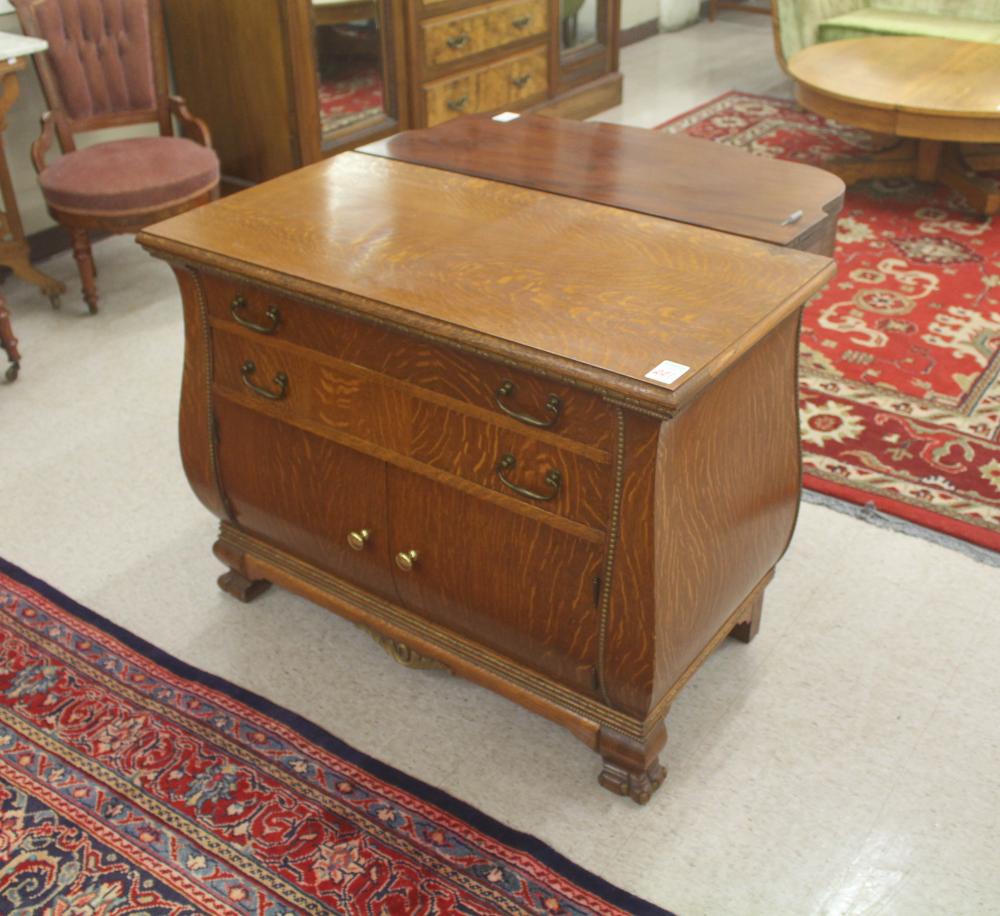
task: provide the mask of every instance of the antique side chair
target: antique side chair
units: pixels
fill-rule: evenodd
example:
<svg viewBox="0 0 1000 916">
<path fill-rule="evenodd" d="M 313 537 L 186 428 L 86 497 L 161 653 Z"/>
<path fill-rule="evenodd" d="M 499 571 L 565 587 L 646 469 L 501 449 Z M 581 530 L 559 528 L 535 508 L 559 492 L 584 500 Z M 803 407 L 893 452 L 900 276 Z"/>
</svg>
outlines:
<svg viewBox="0 0 1000 916">
<path fill-rule="evenodd" d="M 49 110 L 42 118 L 42 133 L 32 146 L 32 158 L 50 215 L 70 231 L 85 298 L 91 312 L 97 312 L 96 274 L 88 232 L 129 233 L 213 199 L 218 194 L 219 165 L 206 124 L 190 114 L 181 98 L 169 95 L 167 55 L 160 0 L 13 0 L 24 34 L 46 39 L 49 49 L 34 60 Z M 159 136 L 113 140 L 77 149 L 75 139 L 77 133 L 151 122 L 159 124 Z M 64 155 L 49 164 L 45 156 L 56 138 Z M 173 136 L 173 117 L 178 118 L 182 136 Z"/>
</svg>

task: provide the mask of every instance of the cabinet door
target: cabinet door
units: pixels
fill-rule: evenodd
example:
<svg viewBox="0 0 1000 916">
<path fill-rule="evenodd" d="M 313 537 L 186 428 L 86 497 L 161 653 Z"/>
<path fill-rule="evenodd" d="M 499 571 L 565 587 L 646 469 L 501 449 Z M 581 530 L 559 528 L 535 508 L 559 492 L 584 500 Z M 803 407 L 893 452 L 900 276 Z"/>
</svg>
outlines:
<svg viewBox="0 0 1000 916">
<path fill-rule="evenodd" d="M 239 527 L 335 575 L 394 601 L 398 600 L 393 586 L 388 549 L 384 463 L 239 405 L 220 396 L 215 404 L 219 435 L 218 457 L 222 487 Z"/>
<path fill-rule="evenodd" d="M 398 594 L 405 606 L 427 618 L 582 692 L 593 694 L 597 651 L 599 577 L 604 553 L 603 545 L 580 539 L 527 516 L 520 515 L 447 486 L 389 466 L 388 471 L 388 499 L 390 510 L 390 549 Z"/>
</svg>

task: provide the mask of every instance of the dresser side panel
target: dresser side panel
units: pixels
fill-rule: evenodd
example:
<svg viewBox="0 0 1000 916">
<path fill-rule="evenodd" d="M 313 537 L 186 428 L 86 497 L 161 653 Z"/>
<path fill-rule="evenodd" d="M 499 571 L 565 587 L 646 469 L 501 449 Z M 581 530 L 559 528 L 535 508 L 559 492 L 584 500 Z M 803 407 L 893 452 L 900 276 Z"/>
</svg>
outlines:
<svg viewBox="0 0 1000 916">
<path fill-rule="evenodd" d="M 655 513 L 657 556 L 655 571 L 657 601 L 655 698 L 659 700 L 692 672 L 688 670 L 754 588 L 768 575 L 788 545 L 797 515 L 801 476 L 797 405 L 796 367 L 799 313 L 790 316 L 705 391 L 688 409 L 662 426 L 658 450 Z"/>
<path fill-rule="evenodd" d="M 211 403 L 211 354 L 210 335 L 202 292 L 195 272 L 187 268 L 175 267 L 174 272 L 180 288 L 184 313 L 184 332 L 185 342 L 179 416 L 179 440 L 182 463 L 189 483 L 199 500 L 215 515 L 221 519 L 228 518 L 228 512 L 219 485 L 216 462 L 214 420 Z"/>
</svg>

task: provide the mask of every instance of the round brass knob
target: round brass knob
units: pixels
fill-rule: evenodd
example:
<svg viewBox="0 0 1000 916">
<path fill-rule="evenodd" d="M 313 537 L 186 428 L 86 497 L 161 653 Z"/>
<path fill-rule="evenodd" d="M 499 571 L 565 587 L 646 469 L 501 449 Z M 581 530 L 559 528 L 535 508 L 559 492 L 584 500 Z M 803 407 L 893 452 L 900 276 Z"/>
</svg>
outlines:
<svg viewBox="0 0 1000 916">
<path fill-rule="evenodd" d="M 347 541 L 350 548 L 356 551 L 362 551 L 365 547 L 371 536 L 371 532 L 367 529 L 362 529 L 359 531 L 351 531 L 347 536 Z"/>
<path fill-rule="evenodd" d="M 409 572 L 413 570 L 418 558 L 418 554 L 416 550 L 410 550 L 397 553 L 395 557 L 396 565 L 405 572 Z"/>
</svg>

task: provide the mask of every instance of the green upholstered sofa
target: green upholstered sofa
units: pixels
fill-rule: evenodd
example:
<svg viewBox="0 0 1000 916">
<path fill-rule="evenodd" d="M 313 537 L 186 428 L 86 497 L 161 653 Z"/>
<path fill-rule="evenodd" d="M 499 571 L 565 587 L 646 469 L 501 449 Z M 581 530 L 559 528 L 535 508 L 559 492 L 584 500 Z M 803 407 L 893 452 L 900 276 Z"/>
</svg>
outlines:
<svg viewBox="0 0 1000 916">
<path fill-rule="evenodd" d="M 921 35 L 1000 44 L 1000 0 L 773 0 L 776 45 L 780 56 L 786 60 L 798 50 L 818 42 L 885 34 L 892 35 Z"/>
</svg>

